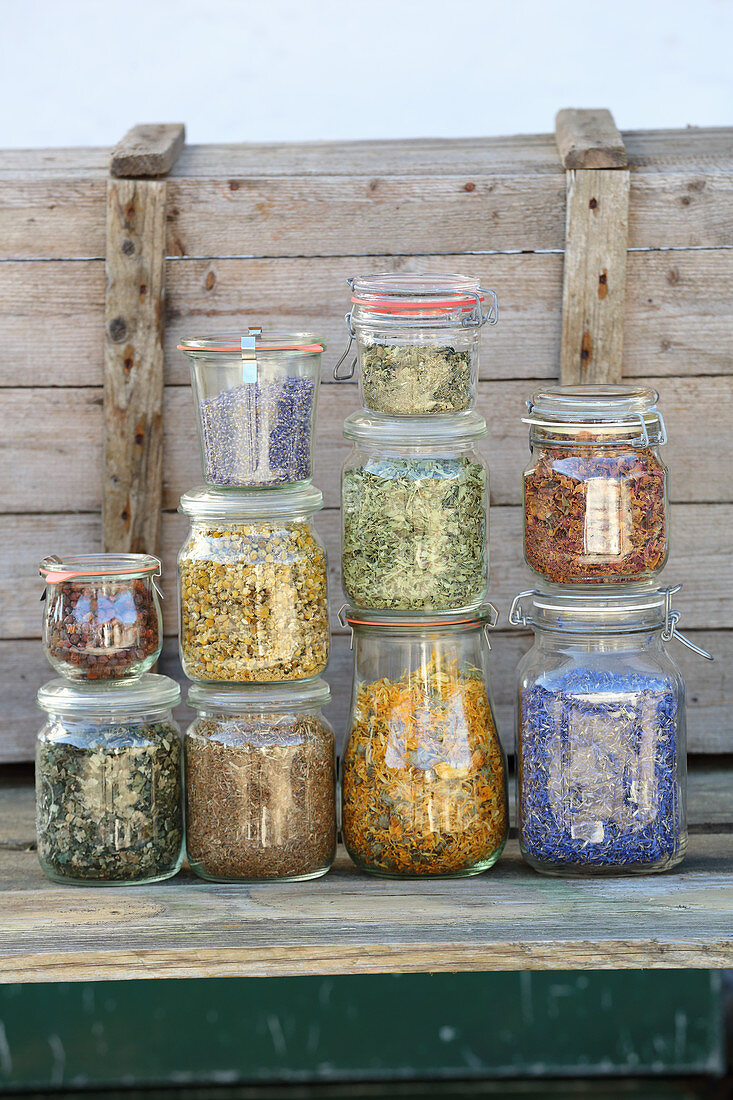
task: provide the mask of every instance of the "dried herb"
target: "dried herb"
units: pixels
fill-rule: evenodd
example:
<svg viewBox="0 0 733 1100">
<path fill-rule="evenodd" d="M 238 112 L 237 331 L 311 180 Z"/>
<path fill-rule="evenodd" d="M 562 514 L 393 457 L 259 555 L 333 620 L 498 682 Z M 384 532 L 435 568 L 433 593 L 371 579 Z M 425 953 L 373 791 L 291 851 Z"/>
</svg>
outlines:
<svg viewBox="0 0 733 1100">
<path fill-rule="evenodd" d="M 467 458 L 384 458 L 343 471 L 343 529 L 342 570 L 344 590 L 355 605 L 364 608 L 441 610 L 477 606 L 486 595 L 488 582 L 487 481 L 484 466 Z"/>
<path fill-rule="evenodd" d="M 360 360 L 364 405 L 372 410 L 398 416 L 420 415 L 461 411 L 471 408 L 473 403 L 473 357 L 471 351 L 458 351 L 450 346 L 411 344 L 403 345 L 381 344 L 367 344 L 362 348 Z"/>
<path fill-rule="evenodd" d="M 504 762 L 483 677 L 478 670 L 453 662 L 439 662 L 434 655 L 427 664 L 396 680 L 385 679 L 358 684 L 352 722 L 343 763 L 343 837 L 350 855 L 360 867 L 386 875 L 410 876 L 471 874 L 488 868 L 497 859 L 505 841 L 508 822 Z"/>
<path fill-rule="evenodd" d="M 49 585 L 46 607 L 45 637 L 48 656 L 51 662 L 70 679 L 112 679 L 139 674 L 154 663 L 160 651 L 159 616 L 152 585 L 140 579 L 130 580 L 112 580 L 106 578 L 96 581 L 86 578 L 82 580 L 71 580 Z"/>
<path fill-rule="evenodd" d="M 221 392 L 214 397 L 201 399 L 200 410 L 205 481 L 216 486 L 263 487 L 309 480 L 311 476 L 311 430 L 315 391 L 315 380 L 305 377 L 287 376 L 275 379 L 262 379 Z"/>
<path fill-rule="evenodd" d="M 185 674 L 195 680 L 241 682 L 298 680 L 315 676 L 326 667 L 329 649 L 326 554 L 306 522 L 253 522 L 223 525 L 197 521 L 179 559 L 181 612 L 181 649 Z"/>
<path fill-rule="evenodd" d="M 330 729 L 314 716 L 273 714 L 234 718 L 221 716 L 196 721 L 186 736 L 187 854 L 193 869 L 205 878 L 229 880 L 293 879 L 315 877 L 325 872 L 334 860 L 336 841 L 334 740 Z"/>
<path fill-rule="evenodd" d="M 684 853 L 685 840 L 680 793 L 677 735 L 678 709 L 675 689 L 668 680 L 631 671 L 619 673 L 577 666 L 567 671 L 548 672 L 521 693 L 519 747 L 519 824 L 521 845 L 529 860 L 547 871 L 660 870 L 677 863 Z"/>
<path fill-rule="evenodd" d="M 61 722 L 57 717 L 39 741 L 36 764 L 36 816 L 39 858 L 45 872 L 54 878 L 79 882 L 141 882 L 167 877 L 177 871 L 181 861 L 183 840 L 182 761 L 180 738 L 176 727 L 166 722 L 129 721 L 124 723 Z"/>
<path fill-rule="evenodd" d="M 526 559 L 531 568 L 555 583 L 601 583 L 605 581 L 644 579 L 661 570 L 667 556 L 665 468 L 652 449 L 590 445 L 584 442 L 573 449 L 546 447 L 536 450 L 536 461 L 524 477 L 524 538 Z"/>
</svg>

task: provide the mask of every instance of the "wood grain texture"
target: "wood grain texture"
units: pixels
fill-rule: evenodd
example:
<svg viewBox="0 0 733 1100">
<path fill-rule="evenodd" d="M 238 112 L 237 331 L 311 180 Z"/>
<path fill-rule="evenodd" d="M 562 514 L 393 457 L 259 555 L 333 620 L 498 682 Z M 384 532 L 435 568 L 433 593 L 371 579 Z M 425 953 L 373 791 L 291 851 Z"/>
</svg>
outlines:
<svg viewBox="0 0 733 1100">
<path fill-rule="evenodd" d="M 563 385 L 586 384 L 618 384 L 622 377 L 623 342 L 630 174 L 626 170 L 596 169 L 568 172 L 566 239 L 563 278 L 563 311 L 560 379 Z"/>
<path fill-rule="evenodd" d="M 165 176 L 176 162 L 183 148 L 185 140 L 185 126 L 181 123 L 154 123 L 136 125 L 128 131 L 112 151 L 110 158 L 110 173 L 113 177 L 124 178 L 145 178 Z"/>
<path fill-rule="evenodd" d="M 561 162 L 566 170 L 620 168 L 626 167 L 628 160 L 622 137 L 609 110 L 605 109 L 584 109 L 566 108 L 557 112 L 555 120 L 555 136 Z"/>
<path fill-rule="evenodd" d="M 45 881 L 33 852 L 0 851 L 0 883 L 4 898 L 0 923 L 0 982 L 66 981 L 174 977 L 538 969 L 729 967 L 733 964 L 733 835 L 692 835 L 686 860 L 674 873 L 637 879 L 553 880 L 536 875 L 520 861 L 515 840 L 492 871 L 472 879 L 415 883 L 372 879 L 359 874 L 342 854 L 332 872 L 316 882 L 254 886 L 207 884 L 184 873 L 165 883 L 139 888 L 64 888 Z"/>
<path fill-rule="evenodd" d="M 166 205 L 166 184 L 159 181 L 111 180 L 108 187 L 105 326 L 102 524 L 104 550 L 111 552 L 156 553 L 159 540 L 162 493 L 163 432 L 162 411 L 164 372 L 165 267 L 164 240 Z"/>
</svg>

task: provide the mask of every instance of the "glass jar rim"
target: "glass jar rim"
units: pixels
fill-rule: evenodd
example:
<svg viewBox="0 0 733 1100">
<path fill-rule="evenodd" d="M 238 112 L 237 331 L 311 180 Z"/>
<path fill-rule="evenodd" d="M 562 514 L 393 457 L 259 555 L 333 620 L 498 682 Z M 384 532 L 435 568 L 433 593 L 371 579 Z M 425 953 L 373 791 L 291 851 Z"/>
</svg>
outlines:
<svg viewBox="0 0 733 1100">
<path fill-rule="evenodd" d="M 124 577 L 131 579 L 148 575 L 161 575 L 161 562 L 156 556 L 141 554 L 100 554 L 60 556 L 51 555 L 44 558 L 39 567 L 39 573 L 48 584 L 57 583 L 68 580 L 85 578 Z"/>
<path fill-rule="evenodd" d="M 109 681 L 73 682 L 60 678 L 48 682 L 39 689 L 37 695 L 37 705 L 46 712 L 82 716 L 127 714 L 140 716 L 152 710 L 164 709 L 170 710 L 180 702 L 181 692 L 179 685 L 168 677 L 159 674 L 145 673 L 135 680 L 123 681 Z"/>
<path fill-rule="evenodd" d="M 351 627 L 396 628 L 408 631 L 414 630 L 459 627 L 467 629 L 496 625 L 498 614 L 492 604 L 486 604 L 470 612 L 426 612 L 422 614 L 414 612 L 367 611 L 347 605 L 343 605 L 339 614 L 342 624 Z"/>
<path fill-rule="evenodd" d="M 415 307 L 440 311 L 445 309 L 453 310 L 457 308 L 474 309 L 484 298 L 478 278 L 453 273 L 383 272 L 353 278 L 350 282 L 352 289 L 352 304 L 387 312 Z"/>
<path fill-rule="evenodd" d="M 332 698 L 328 683 L 319 676 L 310 680 L 290 683 L 270 683 L 266 685 L 212 685 L 197 683 L 190 685 L 186 704 L 196 710 L 213 710 L 231 714 L 244 713 L 258 713 L 283 710 L 320 708 L 328 704 Z"/>
<path fill-rule="evenodd" d="M 552 434 L 568 435 L 579 429 L 584 431 L 605 433 L 611 431 L 622 436 L 630 434 L 641 435 L 641 444 L 666 443 L 666 433 L 661 413 L 657 407 L 659 393 L 650 387 L 623 385 L 578 385 L 550 387 L 535 391 L 527 402 L 528 416 L 523 419 L 533 429 Z"/>
<path fill-rule="evenodd" d="M 486 420 L 473 410 L 445 415 L 434 414 L 424 417 L 394 417 L 362 410 L 348 415 L 343 426 L 344 438 L 375 445 L 392 444 L 408 447 L 424 447 L 447 443 L 465 443 L 485 437 L 488 433 Z"/>
<path fill-rule="evenodd" d="M 666 625 L 670 596 L 670 589 L 656 587 L 653 582 L 622 586 L 623 590 L 599 590 L 597 586 L 557 586 L 549 583 L 530 591 L 520 593 L 513 602 L 510 618 L 512 624 L 571 633 L 608 632 L 661 629 Z M 532 610 L 528 614 L 523 611 L 520 601 L 525 598 L 530 602 Z M 521 612 L 521 622 L 517 617 Z"/>
<path fill-rule="evenodd" d="M 176 348 L 193 357 L 230 357 L 241 355 L 242 340 L 254 338 L 254 349 L 257 355 L 275 354 L 279 356 L 285 353 L 296 356 L 320 354 L 325 350 L 326 344 L 321 336 L 308 330 L 288 333 L 259 333 L 254 335 L 248 331 L 217 333 L 205 336 L 195 336 L 183 339 Z"/>
<path fill-rule="evenodd" d="M 323 493 L 312 485 L 293 488 L 276 487 L 266 490 L 233 489 L 217 490 L 202 486 L 182 495 L 178 511 L 195 519 L 211 519 L 244 520 L 294 517 L 303 514 L 311 514 L 323 508 Z"/>
</svg>

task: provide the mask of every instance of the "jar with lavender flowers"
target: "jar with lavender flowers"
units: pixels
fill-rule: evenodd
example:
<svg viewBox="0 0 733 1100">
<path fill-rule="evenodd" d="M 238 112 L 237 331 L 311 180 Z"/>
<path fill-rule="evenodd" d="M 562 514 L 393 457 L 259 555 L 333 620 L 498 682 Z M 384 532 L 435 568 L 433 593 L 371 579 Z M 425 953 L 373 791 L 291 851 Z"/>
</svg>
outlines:
<svg viewBox="0 0 733 1100">
<path fill-rule="evenodd" d="M 256 489 L 307 484 L 312 478 L 312 442 L 324 341 L 309 332 L 264 334 L 260 327 L 250 327 L 244 332 L 186 339 L 178 347 L 189 357 L 198 424 L 204 482 L 211 488 Z"/>
<path fill-rule="evenodd" d="M 666 646 L 673 637 L 708 659 L 712 659 L 675 629 L 680 613 L 671 607 L 674 590 L 638 585 L 617 595 L 548 586 L 518 595 L 509 618 L 514 626 L 532 626 L 535 644 L 520 662 L 518 673 L 517 732 L 518 827 L 521 853 L 537 871 L 558 875 L 582 875 L 648 873 L 671 869 L 683 859 L 687 844 L 685 683 Z"/>
</svg>

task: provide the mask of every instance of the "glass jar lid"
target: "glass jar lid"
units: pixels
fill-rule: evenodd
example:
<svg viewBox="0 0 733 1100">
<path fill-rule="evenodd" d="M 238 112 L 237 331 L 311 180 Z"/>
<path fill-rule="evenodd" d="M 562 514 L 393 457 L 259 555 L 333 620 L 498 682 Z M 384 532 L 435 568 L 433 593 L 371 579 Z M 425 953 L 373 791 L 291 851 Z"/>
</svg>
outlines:
<svg viewBox="0 0 733 1100">
<path fill-rule="evenodd" d="M 667 641 L 674 637 L 696 653 L 711 661 L 713 657 L 675 629 L 682 613 L 672 607 L 672 598 L 682 587 L 657 588 L 650 584 L 628 585 L 621 591 L 606 592 L 595 588 L 591 590 L 578 587 L 552 585 L 548 583 L 537 589 L 520 592 L 512 602 L 509 617 L 510 625 L 572 634 L 597 635 L 662 630 L 662 637 Z"/>
<path fill-rule="evenodd" d="M 337 614 L 342 627 L 362 627 L 382 629 L 395 629 L 409 633 L 415 630 L 449 628 L 493 628 L 498 624 L 499 614 L 497 609 L 490 601 L 473 611 L 465 612 L 435 612 L 427 613 L 422 617 L 416 617 L 415 613 L 386 611 L 376 613 L 343 605 Z"/>
<path fill-rule="evenodd" d="M 430 326 L 459 323 L 463 325 L 480 326 L 487 322 L 495 324 L 497 317 L 497 305 L 495 292 L 482 289 L 477 278 L 455 274 L 401 273 L 387 272 L 355 277 L 348 280 L 352 293 L 352 309 L 347 321 L 370 323 Z M 488 296 L 491 303 L 487 314 L 483 314 L 483 304 Z"/>
<path fill-rule="evenodd" d="M 207 711 L 216 711 L 229 714 L 250 713 L 260 713 L 264 711 L 281 711 L 319 708 L 329 704 L 331 697 L 329 686 L 323 678 L 317 677 L 312 680 L 289 684 L 249 685 L 227 685 L 215 686 L 194 683 L 189 689 L 187 703 L 191 708 Z"/>
<path fill-rule="evenodd" d="M 325 349 L 325 343 L 322 337 L 312 332 L 305 331 L 290 333 L 266 333 L 258 326 L 252 326 L 245 332 L 228 332 L 184 339 L 177 347 L 182 351 L 193 357 L 221 357 L 229 358 L 249 349 L 262 356 L 275 355 L 280 356 L 284 354 L 297 356 L 319 354 Z"/>
<path fill-rule="evenodd" d="M 557 435 L 576 439 L 579 431 L 611 437 L 608 441 L 632 442 L 641 446 L 667 443 L 666 431 L 661 412 L 657 408 L 659 393 L 651 388 L 619 385 L 556 386 L 536 391 L 527 402 L 528 415 L 522 421 L 530 425 L 531 440 L 535 441 Z"/>
<path fill-rule="evenodd" d="M 146 673 L 134 681 L 116 682 L 71 682 L 61 678 L 50 681 L 41 687 L 37 694 L 37 703 L 41 708 L 50 713 L 100 717 L 130 715 L 143 715 L 153 710 L 171 709 L 179 703 L 181 695 L 180 687 L 174 680 L 162 675 Z"/>
<path fill-rule="evenodd" d="M 485 419 L 474 411 L 470 411 L 445 415 L 434 415 L 416 422 L 416 418 L 387 416 L 361 410 L 349 415 L 344 422 L 343 433 L 346 438 L 376 446 L 389 444 L 410 447 L 423 447 L 454 443 L 466 443 L 485 437 L 488 431 Z"/>
<path fill-rule="evenodd" d="M 323 496 L 320 490 L 310 485 L 296 488 L 274 488 L 267 490 L 215 490 L 202 486 L 183 495 L 180 502 L 179 511 L 196 519 L 218 519 L 231 521 L 257 519 L 286 518 L 315 512 L 323 507 Z"/>
<path fill-rule="evenodd" d="M 123 576 L 130 579 L 140 578 L 149 575 L 161 575 L 161 561 L 152 555 L 134 554 L 90 554 L 84 555 L 60 557 L 56 555 L 47 556 L 40 564 L 39 573 L 47 583 L 57 583 L 73 579 L 114 577 Z"/>
</svg>

